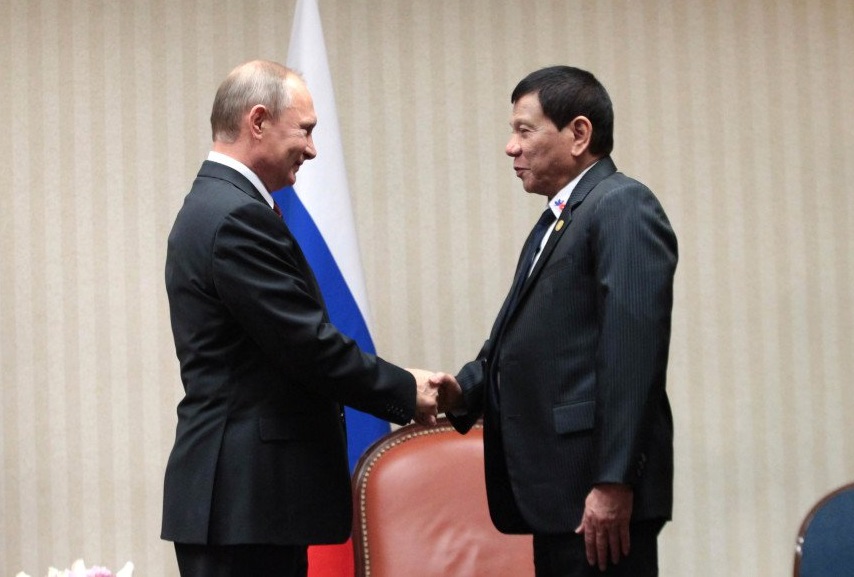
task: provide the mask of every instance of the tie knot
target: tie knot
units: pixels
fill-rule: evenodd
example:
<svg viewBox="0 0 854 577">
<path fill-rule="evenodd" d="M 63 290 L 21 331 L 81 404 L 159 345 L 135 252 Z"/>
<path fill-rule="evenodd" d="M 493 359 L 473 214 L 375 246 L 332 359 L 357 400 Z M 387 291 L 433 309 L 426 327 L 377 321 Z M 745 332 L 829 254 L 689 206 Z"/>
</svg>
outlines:
<svg viewBox="0 0 854 577">
<path fill-rule="evenodd" d="M 536 226 L 539 228 L 546 228 L 552 224 L 556 218 L 551 208 L 547 208 L 542 214 L 539 219 Z"/>
</svg>

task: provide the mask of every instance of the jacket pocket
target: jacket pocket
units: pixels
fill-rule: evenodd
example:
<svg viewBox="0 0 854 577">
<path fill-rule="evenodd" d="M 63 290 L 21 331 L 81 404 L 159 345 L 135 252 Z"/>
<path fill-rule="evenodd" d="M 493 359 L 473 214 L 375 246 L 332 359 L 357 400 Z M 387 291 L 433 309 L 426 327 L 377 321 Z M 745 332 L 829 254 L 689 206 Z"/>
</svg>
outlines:
<svg viewBox="0 0 854 577">
<path fill-rule="evenodd" d="M 574 255 L 570 254 L 561 256 L 559 259 L 550 261 L 545 265 L 540 278 L 543 279 L 557 273 L 577 268 L 575 264 L 575 260 Z"/>
<path fill-rule="evenodd" d="M 553 412 L 555 431 L 559 434 L 564 434 L 577 432 L 592 429 L 594 425 L 595 415 L 595 401 L 589 400 L 557 406 L 553 408 Z"/>
</svg>

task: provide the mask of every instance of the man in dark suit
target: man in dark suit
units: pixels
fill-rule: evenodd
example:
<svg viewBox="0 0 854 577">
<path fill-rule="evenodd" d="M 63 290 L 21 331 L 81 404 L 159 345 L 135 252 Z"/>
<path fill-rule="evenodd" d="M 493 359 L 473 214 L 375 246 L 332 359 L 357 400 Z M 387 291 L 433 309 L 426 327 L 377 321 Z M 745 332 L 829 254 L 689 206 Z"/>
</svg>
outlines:
<svg viewBox="0 0 854 577">
<path fill-rule="evenodd" d="M 316 122 L 311 96 L 302 80 L 292 71 L 273 62 L 254 61 L 237 67 L 218 88 L 211 117 L 214 144 L 179 212 L 168 240 L 166 279 L 172 327 L 185 395 L 178 406 L 177 434 L 165 474 L 162 538 L 174 541 L 181 576 L 305 576 L 307 544 L 344 542 L 350 534 L 352 505 L 342 404 L 403 425 L 414 417 L 425 425 L 435 423 L 436 395 L 423 372 L 402 369 L 363 351 L 330 323 L 317 283 L 298 245 L 281 218 L 270 192 L 294 183 L 299 166 L 316 155 L 311 134 Z"/>
<path fill-rule="evenodd" d="M 601 574 L 640 577 L 657 575 L 657 535 L 672 511 L 673 441 L 672 417 L 665 388 L 677 243 L 665 213 L 650 189 L 618 172 L 609 155 L 613 146 L 613 111 L 608 93 L 590 72 L 562 66 L 536 71 L 521 81 L 512 94 L 512 134 L 506 148 L 526 192 L 547 196 L 548 206 L 522 252 L 513 286 L 477 359 L 463 367 L 456 377 L 440 373 L 432 381 L 450 387 L 440 393 L 440 403 L 456 408 L 449 415 L 455 427 L 464 434 L 482 414 L 484 421 L 486 484 L 491 517 L 498 530 L 509 533 L 532 533 L 537 577 L 563 577 Z"/>
</svg>

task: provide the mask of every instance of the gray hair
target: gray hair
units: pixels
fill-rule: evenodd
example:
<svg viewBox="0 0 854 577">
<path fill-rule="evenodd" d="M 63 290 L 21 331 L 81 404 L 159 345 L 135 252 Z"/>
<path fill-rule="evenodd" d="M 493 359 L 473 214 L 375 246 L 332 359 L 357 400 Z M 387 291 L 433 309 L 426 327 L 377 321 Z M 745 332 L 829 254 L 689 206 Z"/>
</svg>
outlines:
<svg viewBox="0 0 854 577">
<path fill-rule="evenodd" d="M 282 111 L 292 105 L 291 88 L 287 82 L 288 78 L 300 78 L 296 72 L 275 62 L 258 60 L 245 63 L 233 69 L 219 87 L 215 97 L 211 114 L 212 140 L 230 143 L 235 142 L 240 133 L 240 122 L 243 115 L 256 105 L 264 105 L 273 117 L 277 118 Z"/>
</svg>

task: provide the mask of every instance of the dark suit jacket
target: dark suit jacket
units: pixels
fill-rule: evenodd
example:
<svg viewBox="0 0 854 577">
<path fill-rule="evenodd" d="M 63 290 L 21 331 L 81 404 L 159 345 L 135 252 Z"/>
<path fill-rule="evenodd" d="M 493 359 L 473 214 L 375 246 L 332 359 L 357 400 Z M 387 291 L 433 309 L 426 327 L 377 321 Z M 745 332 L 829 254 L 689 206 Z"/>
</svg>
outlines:
<svg viewBox="0 0 854 577">
<path fill-rule="evenodd" d="M 610 158 L 602 158 L 577 184 L 526 284 L 515 310 L 508 311 L 506 302 L 477 360 L 465 365 L 458 376 L 469 409 L 467 415 L 451 418 L 458 430 L 465 433 L 482 413 L 485 421 L 486 482 L 491 515 L 497 527 L 504 532 L 558 533 L 574 531 L 581 519 L 587 494 L 595 483 L 626 483 L 634 487 L 633 520 L 670 518 L 672 506 L 673 426 L 665 385 L 671 324 L 672 291 L 678 244 L 665 213 L 650 189 L 618 172 Z"/>
<path fill-rule="evenodd" d="M 176 542 L 206 544 L 299 544 L 344 542 L 351 530 L 351 494 L 342 403 L 402 425 L 411 419 L 415 406 L 414 379 L 405 371 L 361 350 L 331 324 L 313 275 L 297 243 L 285 225 L 246 178 L 227 166 L 205 161 L 178 215 L 169 237 L 166 264 L 166 283 L 174 338 L 186 397 L 179 403 L 176 439 L 166 468 L 162 537 Z"/>
</svg>

